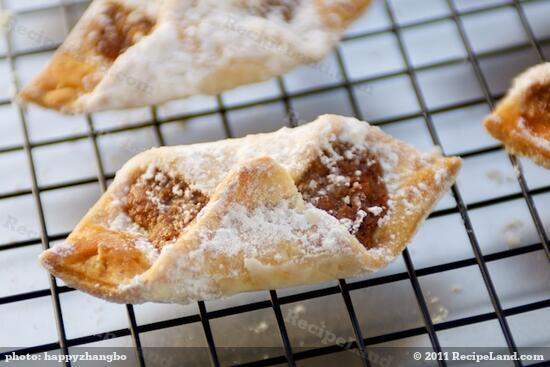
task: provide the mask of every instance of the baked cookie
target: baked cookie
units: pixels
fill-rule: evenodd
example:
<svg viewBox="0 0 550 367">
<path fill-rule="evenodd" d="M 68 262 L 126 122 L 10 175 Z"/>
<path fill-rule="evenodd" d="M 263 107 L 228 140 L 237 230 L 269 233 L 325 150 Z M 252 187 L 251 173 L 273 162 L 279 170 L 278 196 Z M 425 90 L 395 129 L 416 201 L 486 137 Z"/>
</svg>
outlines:
<svg viewBox="0 0 550 367">
<path fill-rule="evenodd" d="M 339 40 L 346 27 L 363 12 L 371 0 L 201 0 L 195 1 L 171 0 L 95 0 L 42 73 L 20 93 L 19 100 L 71 113 L 90 112 L 109 109 L 118 109 L 151 105 L 199 94 L 214 95 L 243 84 L 259 82 L 284 73 L 301 64 L 318 62 L 326 56 Z"/>
<path fill-rule="evenodd" d="M 437 201 L 454 181 L 461 164 L 460 158 L 445 158 L 436 153 L 423 154 L 385 134 L 378 128 L 352 118 L 325 115 L 313 122 L 293 129 L 284 128 L 276 132 L 196 145 L 156 148 L 134 157 L 118 172 L 113 183 L 64 243 L 44 252 L 40 259 L 45 268 L 71 286 L 111 301 L 135 303 L 150 301 L 183 303 L 232 295 L 241 292 L 295 286 L 360 275 L 382 268 L 400 254 Z"/>
<path fill-rule="evenodd" d="M 506 148 L 510 153 L 527 157 L 543 167 L 550 169 L 550 63 L 545 63 L 531 68 L 516 78 L 511 89 L 495 110 L 485 121 L 485 127 L 492 136 L 503 142 Z"/>
</svg>

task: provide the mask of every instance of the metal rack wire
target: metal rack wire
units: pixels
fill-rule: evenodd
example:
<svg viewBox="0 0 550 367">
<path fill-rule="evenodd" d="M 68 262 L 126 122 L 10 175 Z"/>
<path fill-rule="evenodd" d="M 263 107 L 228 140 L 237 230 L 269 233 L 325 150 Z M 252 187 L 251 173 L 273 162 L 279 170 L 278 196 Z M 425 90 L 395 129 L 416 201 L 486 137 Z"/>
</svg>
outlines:
<svg viewBox="0 0 550 367">
<path fill-rule="evenodd" d="M 275 289 L 269 292 L 270 299 L 208 312 L 205 302 L 198 302 L 198 314 L 138 326 L 133 306 L 127 304 L 128 327 L 108 332 L 113 337 L 131 336 L 139 365 L 146 366 L 140 339 L 140 333 L 186 324 L 201 323 L 213 366 L 221 366 L 210 324 L 211 320 L 270 307 L 274 313 L 285 354 L 245 365 L 264 366 L 280 364 L 296 365 L 296 361 L 342 351 L 338 345 L 315 348 L 305 351 L 295 351 L 291 344 L 281 309 L 282 305 L 324 296 L 341 294 L 356 338 L 351 347 L 361 350 L 363 366 L 369 366 L 368 346 L 414 336 L 427 334 L 434 350 L 443 351 L 436 332 L 496 319 L 499 324 L 510 352 L 518 350 L 507 320 L 510 316 L 550 307 L 550 299 L 503 309 L 486 263 L 544 249 L 550 261 L 550 249 L 548 237 L 533 199 L 533 195 L 550 192 L 550 185 L 532 190 L 527 185 L 519 160 L 510 156 L 521 192 L 467 204 L 457 186 L 452 187 L 452 194 L 457 204 L 454 208 L 439 210 L 431 214 L 431 218 L 452 214 L 460 214 L 474 254 L 472 258 L 415 269 L 408 250 L 403 253 L 406 272 L 353 282 L 342 280 L 335 286 L 280 297 Z M 20 190 L 0 195 L 0 200 L 31 194 L 36 205 L 40 228 L 40 238 L 8 243 L 0 246 L 0 251 L 41 244 L 45 250 L 52 241 L 63 239 L 68 233 L 52 236 L 48 233 L 40 194 L 57 189 L 98 182 L 103 192 L 106 188 L 108 180 L 112 178 L 105 170 L 97 137 L 152 126 L 158 145 L 165 145 L 165 139 L 161 126 L 169 122 L 216 114 L 221 117 L 224 133 L 228 138 L 233 136 L 227 115 L 229 111 L 245 109 L 261 103 L 282 102 L 289 116 L 293 116 L 290 101 L 294 98 L 344 88 L 354 115 L 362 118 L 354 90 L 355 86 L 401 75 L 409 76 L 421 112 L 369 122 L 378 126 L 415 118 L 423 118 L 434 145 L 442 145 L 433 121 L 432 114 L 471 106 L 485 102 L 491 107 L 500 96 L 492 94 L 480 65 L 481 59 L 517 50 L 534 49 L 539 60 L 544 62 L 543 45 L 550 45 L 550 39 L 536 40 L 523 8 L 523 4 L 540 0 L 513 1 L 509 3 L 487 6 L 460 13 L 452 0 L 446 0 L 450 14 L 403 25 L 398 22 L 392 2 L 385 1 L 385 11 L 392 24 L 388 28 L 351 36 L 347 40 L 370 37 L 387 32 L 395 34 L 405 69 L 359 80 L 350 80 L 341 50 L 336 50 L 336 60 L 344 82 L 295 93 L 288 92 L 283 78 L 276 79 L 280 96 L 253 102 L 227 106 L 222 96 L 216 97 L 217 109 L 160 119 L 156 107 L 151 107 L 151 120 L 127 126 L 96 130 L 93 115 L 86 116 L 88 133 L 31 143 L 25 110 L 18 108 L 18 118 L 22 128 L 24 144 L 0 148 L 0 154 L 24 150 L 31 175 L 32 190 Z M 473 265 L 479 268 L 493 307 L 491 312 L 433 324 L 418 277 Z M 409 279 L 423 319 L 423 326 L 368 338 L 363 336 L 350 294 L 350 291 Z M 468 211 L 516 199 L 525 200 L 539 237 L 539 243 L 486 255 L 482 254 Z M 92 144 L 98 176 L 54 185 L 39 186 L 32 149 L 39 147 L 89 138 Z M 500 8 L 514 8 L 530 41 L 526 44 L 483 53 L 475 53 L 462 22 L 462 16 L 476 14 Z M 417 76 L 420 71 L 462 63 L 471 63 L 484 97 L 432 109 L 428 107 Z M 457 29 L 467 53 L 466 58 L 460 58 L 414 67 L 403 40 L 403 30 L 434 23 L 443 20 L 451 20 Z M 67 338 L 59 294 L 75 291 L 67 286 L 58 286 L 54 278 L 50 277 L 49 288 L 0 298 L 0 305 L 47 296 L 51 297 L 57 329 L 58 342 L 17 350 L 17 354 L 37 353 L 60 349 L 67 354 L 69 348 L 101 340 L 102 335 L 89 335 L 72 339 Z M 53 47 L 42 47 L 22 52 L 14 52 L 10 35 L 6 34 L 7 53 L 0 57 L 7 60 L 12 74 L 14 91 L 19 88 L 15 64 L 16 58 L 56 49 Z M 501 145 L 462 152 L 461 157 L 472 157 L 502 150 Z M 65 3 L 61 2 L 59 9 L 63 14 L 68 31 L 69 27 Z M 0 105 L 10 104 L 11 100 L 0 100 Z M 290 118 L 289 125 L 293 126 L 297 123 Z M 0 359 L 5 359 L 6 353 L 2 353 Z M 445 362 L 440 361 L 439 366 L 446 366 Z M 515 362 L 515 366 L 522 366 L 521 362 Z"/>
</svg>

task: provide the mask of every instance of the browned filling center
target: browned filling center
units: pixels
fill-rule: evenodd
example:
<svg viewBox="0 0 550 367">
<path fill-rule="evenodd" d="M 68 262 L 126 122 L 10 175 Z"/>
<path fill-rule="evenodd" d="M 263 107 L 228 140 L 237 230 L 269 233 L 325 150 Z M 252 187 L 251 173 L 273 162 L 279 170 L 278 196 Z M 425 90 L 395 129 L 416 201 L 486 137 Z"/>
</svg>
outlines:
<svg viewBox="0 0 550 367">
<path fill-rule="evenodd" d="M 149 232 L 149 239 L 159 249 L 168 242 L 176 239 L 181 231 L 192 221 L 207 202 L 208 198 L 199 192 L 192 190 L 182 178 L 169 176 L 158 170 L 141 175 L 131 187 L 128 194 L 125 210 L 133 221 Z"/>
<path fill-rule="evenodd" d="M 251 13 L 262 17 L 266 17 L 271 14 L 276 13 L 280 14 L 286 22 L 290 22 L 294 18 L 295 12 L 296 7 L 298 6 L 299 0 L 260 0 L 262 1 L 254 0 L 240 0 L 241 6 L 247 9 Z"/>
<path fill-rule="evenodd" d="M 114 2 L 109 2 L 106 6 L 105 10 L 92 22 L 88 40 L 89 46 L 107 59 L 114 60 L 121 54 L 138 41 L 142 37 L 150 33 L 154 25 L 153 21 L 149 19 L 143 14 L 138 14 Z"/>
<path fill-rule="evenodd" d="M 385 216 L 388 210 L 387 202 L 389 198 L 386 186 L 382 179 L 382 169 L 379 163 L 372 154 L 365 150 L 360 150 L 344 143 L 334 143 L 331 151 L 326 151 L 316 160 L 312 164 L 303 176 L 297 186 L 305 200 L 335 217 L 348 227 L 349 231 L 367 248 L 374 247 L 373 235 L 380 219 Z"/>
<path fill-rule="evenodd" d="M 367 248 L 374 247 L 373 234 L 381 218 L 385 216 L 388 210 L 388 193 L 382 178 L 382 168 L 374 156 L 364 149 L 355 148 L 343 143 L 335 143 L 330 151 L 325 151 L 311 165 L 297 184 L 298 190 L 306 201 L 336 217 Z M 181 177 L 174 177 L 157 170 L 149 170 L 136 178 L 135 182 L 130 188 L 124 210 L 134 222 L 148 231 L 150 241 L 159 249 L 168 242 L 175 240 L 188 224 L 191 223 L 208 201 L 207 197 L 200 192 L 192 190 Z"/>
<path fill-rule="evenodd" d="M 526 126 L 535 133 L 548 139 L 550 139 L 550 84 L 535 83 L 530 86 L 526 93 L 524 101 L 521 108 L 521 114 L 525 121 Z"/>
</svg>

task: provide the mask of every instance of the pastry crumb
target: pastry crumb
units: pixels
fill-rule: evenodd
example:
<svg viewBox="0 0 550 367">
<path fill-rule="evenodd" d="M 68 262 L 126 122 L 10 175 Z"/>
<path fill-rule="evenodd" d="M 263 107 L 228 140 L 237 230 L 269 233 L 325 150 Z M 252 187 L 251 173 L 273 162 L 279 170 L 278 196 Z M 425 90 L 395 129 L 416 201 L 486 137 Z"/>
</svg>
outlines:
<svg viewBox="0 0 550 367">
<path fill-rule="evenodd" d="M 502 233 L 507 246 L 510 249 L 516 248 L 522 244 L 522 238 L 521 233 L 526 224 L 520 220 L 515 220 L 504 227 L 503 233 Z"/>
<path fill-rule="evenodd" d="M 491 169 L 486 172 L 486 176 L 489 180 L 498 184 L 499 185 L 509 184 L 514 183 L 515 179 L 512 175 L 507 175 L 500 170 L 496 169 Z"/>
<path fill-rule="evenodd" d="M 444 321 L 448 318 L 449 312 L 449 310 L 445 307 L 441 305 L 439 305 L 436 310 L 436 314 L 432 317 L 432 320 L 434 324 L 440 323 Z"/>
<path fill-rule="evenodd" d="M 430 295 L 430 291 L 426 292 L 426 296 L 430 313 L 432 316 L 432 321 L 434 324 L 442 322 L 446 320 L 449 314 L 449 310 L 445 306 L 441 304 L 439 297 Z"/>
</svg>

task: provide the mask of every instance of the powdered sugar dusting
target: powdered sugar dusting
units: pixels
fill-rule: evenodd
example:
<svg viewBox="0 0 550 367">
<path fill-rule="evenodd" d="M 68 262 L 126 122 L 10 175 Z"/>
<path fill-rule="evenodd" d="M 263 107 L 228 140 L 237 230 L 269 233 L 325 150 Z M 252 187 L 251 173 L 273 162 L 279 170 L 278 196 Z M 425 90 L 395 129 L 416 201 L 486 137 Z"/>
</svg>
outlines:
<svg viewBox="0 0 550 367">
<path fill-rule="evenodd" d="M 540 136 L 533 134 L 531 130 L 527 127 L 524 119 L 520 117 L 518 121 L 518 128 L 515 133 L 530 141 L 534 145 L 542 149 L 550 151 L 550 140 L 544 138 Z"/>
<path fill-rule="evenodd" d="M 304 210 L 300 210 L 288 201 L 283 201 L 274 207 L 261 207 L 251 210 L 239 204 L 234 204 L 223 218 L 220 224 L 220 228 L 213 232 L 206 228 L 200 234 L 202 239 L 200 251 L 209 251 L 234 256 L 241 253 L 250 258 L 256 258 L 276 249 L 279 245 L 290 244 L 295 244 L 296 248 L 301 254 L 296 259 L 323 253 L 329 253 L 334 254 L 345 251 L 347 247 L 345 243 L 349 240 L 349 235 L 345 229 L 339 225 L 337 220 L 311 205 L 307 204 Z"/>
<path fill-rule="evenodd" d="M 370 248 L 367 250 L 370 255 L 377 258 L 382 259 L 386 262 L 390 262 L 394 260 L 395 259 L 395 255 L 385 247 L 372 247 L 374 248 Z"/>
<path fill-rule="evenodd" d="M 135 246 L 145 255 L 151 264 L 155 262 L 158 258 L 159 256 L 159 252 L 153 244 L 148 240 L 144 238 L 139 238 L 134 241 Z"/>
<path fill-rule="evenodd" d="M 124 232 L 138 236 L 147 236 L 147 231 L 134 222 L 125 213 L 121 211 L 111 222 L 109 228 L 116 231 Z"/>
<path fill-rule="evenodd" d="M 70 255 L 73 253 L 75 249 L 74 244 L 66 240 L 53 246 L 50 250 L 54 253 L 60 256 L 65 257 Z"/>
<path fill-rule="evenodd" d="M 121 292 L 125 292 L 130 290 L 133 289 L 139 288 L 143 286 L 143 282 L 141 276 L 139 275 L 135 275 L 129 282 L 123 283 L 118 285 L 118 290 Z"/>
<path fill-rule="evenodd" d="M 156 25 L 151 34 L 145 37 L 136 37 L 136 43 L 116 59 L 112 67 L 107 70 L 102 80 L 91 93 L 83 95 L 74 109 L 90 112 L 108 109 L 133 107 L 163 103 L 167 101 L 199 94 L 213 95 L 245 83 L 259 82 L 284 73 L 300 64 L 316 62 L 322 59 L 338 41 L 347 22 L 334 22 L 329 26 L 319 10 L 323 3 L 316 1 L 271 1 L 251 0 L 151 1 L 131 1 L 133 7 L 144 8 L 149 3 L 162 3 L 162 11 L 152 18 L 156 20 Z M 73 42 L 89 35 L 82 22 L 74 33 Z M 98 8 L 86 15 L 90 18 L 97 18 Z M 143 86 L 145 93 L 136 93 L 136 85 Z M 362 8 L 358 6 L 354 15 L 359 15 Z M 128 82 L 128 75 L 132 76 L 132 82 Z"/>
<path fill-rule="evenodd" d="M 384 209 L 381 207 L 375 206 L 367 209 L 367 211 L 376 216 L 380 215 L 383 211 Z"/>
</svg>

